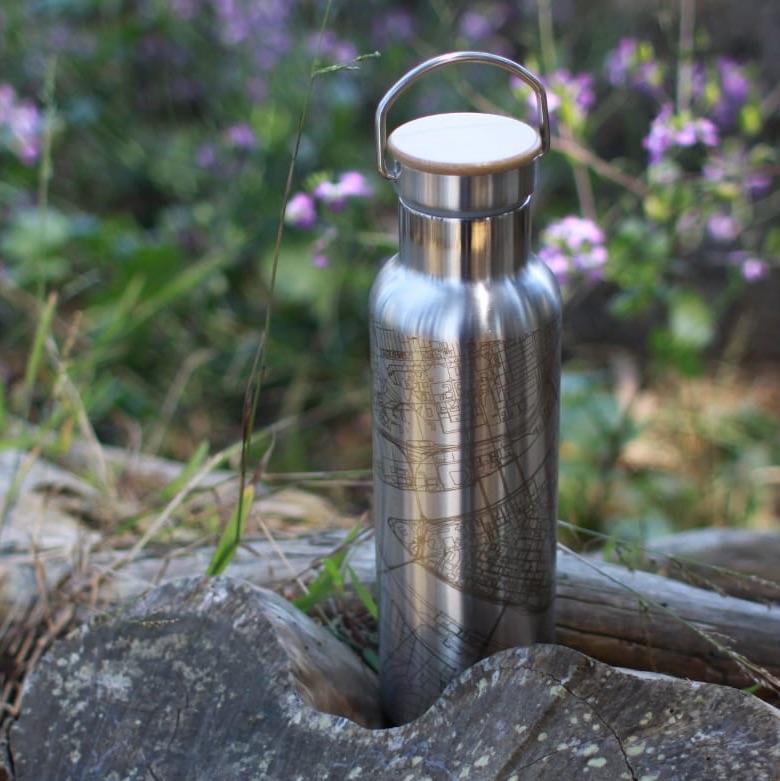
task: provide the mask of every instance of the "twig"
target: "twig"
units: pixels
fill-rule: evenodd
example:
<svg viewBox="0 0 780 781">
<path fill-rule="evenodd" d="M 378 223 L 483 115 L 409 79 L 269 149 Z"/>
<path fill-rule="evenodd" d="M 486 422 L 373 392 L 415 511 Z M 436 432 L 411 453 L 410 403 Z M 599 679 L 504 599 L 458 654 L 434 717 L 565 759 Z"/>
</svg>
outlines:
<svg viewBox="0 0 780 781">
<path fill-rule="evenodd" d="M 553 71 L 557 65 L 557 56 L 555 43 L 551 0 L 539 0 L 538 5 L 538 17 L 540 44 L 543 66 L 548 73 Z"/>
<path fill-rule="evenodd" d="M 625 173 L 616 166 L 600 157 L 571 138 L 565 138 L 555 134 L 551 139 L 551 145 L 553 149 L 573 158 L 586 165 L 599 175 L 604 178 L 622 186 L 638 197 L 643 198 L 648 194 L 649 190 L 641 181 Z"/>
<path fill-rule="evenodd" d="M 161 513 L 151 524 L 134 546 L 121 555 L 107 567 L 99 573 L 99 580 L 106 577 L 128 562 L 134 559 L 155 535 L 165 526 L 176 511 L 190 494 L 195 490 L 204 478 L 224 462 L 237 454 L 243 446 L 244 442 L 239 442 L 222 449 L 210 458 L 194 473 L 183 487 L 169 502 Z M 289 426 L 296 418 L 279 421 L 253 434 L 250 440 L 250 444 L 264 436 L 271 434 Z"/>
<path fill-rule="evenodd" d="M 58 373 L 55 383 L 55 397 L 59 386 L 63 389 L 70 403 L 74 407 L 79 428 L 92 456 L 94 461 L 93 465 L 97 476 L 108 495 L 112 498 L 116 496 L 116 487 L 104 453 L 88 415 L 79 390 L 70 378 L 66 362 L 60 358 L 56 343 L 52 337 L 48 336 L 46 340 L 46 349 Z"/>
<path fill-rule="evenodd" d="M 598 175 L 623 187 L 639 198 L 644 198 L 650 190 L 638 179 L 631 176 L 612 163 L 602 158 L 572 138 L 565 138 L 560 135 L 552 135 L 551 140 L 551 148 L 585 165 Z M 487 98 L 461 79 L 454 76 L 454 87 L 476 107 L 485 112 L 491 113 L 506 114 L 505 110 Z"/>
<path fill-rule="evenodd" d="M 693 38 L 695 22 L 695 0 L 680 0 L 679 39 L 677 77 L 677 109 L 678 113 L 689 110 L 692 96 L 692 87 L 693 65 L 692 61 L 693 49 Z"/>
<path fill-rule="evenodd" d="M 153 455 L 158 453 L 167 429 L 172 419 L 187 384 L 192 376 L 201 366 L 212 358 L 215 353 L 209 347 L 191 353 L 182 363 L 175 376 L 167 392 L 160 410 L 160 415 L 156 420 L 148 438 L 148 443 L 145 449 L 148 454 Z"/>
<path fill-rule="evenodd" d="M 580 205 L 580 209 L 583 216 L 595 222 L 599 221 L 596 209 L 595 198 L 587 170 L 581 159 L 571 156 L 569 162 L 571 166 L 578 198 Z M 563 142 L 573 142 L 573 136 L 570 128 L 561 121 L 560 130 L 560 137 Z"/>
<path fill-rule="evenodd" d="M 574 533 L 587 535 L 605 542 L 612 542 L 625 548 L 632 548 L 654 557 L 662 558 L 679 567 L 692 566 L 709 570 L 715 573 L 726 575 L 772 589 L 777 589 L 780 593 L 780 582 L 770 580 L 754 574 L 742 572 L 718 565 L 712 564 L 688 557 L 670 554 L 658 549 L 640 544 L 630 540 L 579 526 L 559 519 L 558 526 L 574 532 Z"/>
<path fill-rule="evenodd" d="M 738 653 L 712 634 L 702 629 L 692 622 L 687 620 L 663 603 L 652 599 L 646 596 L 641 592 L 606 572 L 596 564 L 559 542 L 559 549 L 572 556 L 582 563 L 602 576 L 635 596 L 641 604 L 649 605 L 666 614 L 692 631 L 698 636 L 717 650 L 727 656 L 754 681 L 780 694 L 780 680 L 767 670 L 752 662 L 746 657 Z"/>
</svg>

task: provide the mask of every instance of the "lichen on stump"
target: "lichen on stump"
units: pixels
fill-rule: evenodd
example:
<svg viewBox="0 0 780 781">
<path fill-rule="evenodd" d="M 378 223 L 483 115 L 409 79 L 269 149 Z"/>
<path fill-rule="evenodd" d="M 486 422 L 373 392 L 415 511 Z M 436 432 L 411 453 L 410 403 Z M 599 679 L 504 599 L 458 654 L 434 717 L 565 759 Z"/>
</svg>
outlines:
<svg viewBox="0 0 780 781">
<path fill-rule="evenodd" d="M 217 577 L 211 580 L 189 579 L 159 587 L 126 611 L 92 625 L 56 645 L 29 680 L 22 715 L 10 733 L 10 752 L 17 781 L 232 779 L 269 779 L 311 781 L 318 779 L 504 779 L 692 779 L 774 779 L 780 756 L 780 718 L 773 708 L 742 692 L 720 686 L 635 674 L 610 667 L 564 647 L 544 646 L 502 652 L 478 664 L 455 681 L 430 710 L 414 723 L 386 730 L 369 729 L 354 722 L 377 725 L 376 681 L 350 650 L 273 593 Z"/>
</svg>

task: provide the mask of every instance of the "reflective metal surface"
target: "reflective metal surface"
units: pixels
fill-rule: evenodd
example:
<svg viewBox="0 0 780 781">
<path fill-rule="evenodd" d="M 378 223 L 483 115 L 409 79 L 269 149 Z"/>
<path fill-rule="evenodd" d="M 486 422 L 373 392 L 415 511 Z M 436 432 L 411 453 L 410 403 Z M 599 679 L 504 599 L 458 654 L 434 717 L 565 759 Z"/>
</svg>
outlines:
<svg viewBox="0 0 780 781">
<path fill-rule="evenodd" d="M 527 257 L 530 238 L 530 209 L 527 204 L 515 210 L 491 217 L 466 219 L 430 215 L 410 208 L 401 201 L 399 213 L 400 254 L 405 264 L 424 273 L 453 279 L 484 280 L 518 270 Z"/>
<path fill-rule="evenodd" d="M 464 51 L 444 54 L 427 60 L 408 72 L 391 87 L 379 103 L 375 116 L 376 154 L 378 170 L 383 177 L 390 180 L 397 179 L 398 169 L 389 170 L 386 164 L 385 153 L 387 142 L 387 115 L 394 104 L 403 93 L 423 76 L 436 70 L 458 63 L 474 63 L 491 65 L 502 69 L 512 74 L 528 85 L 536 95 L 541 143 L 541 155 L 549 151 L 550 139 L 548 109 L 546 92 L 540 80 L 523 66 L 502 56 L 486 52 Z"/>
<path fill-rule="evenodd" d="M 400 196 L 400 250 L 381 270 L 370 293 L 375 511 L 380 619 L 380 680 L 384 707 L 391 721 L 404 724 L 424 712 L 452 679 L 479 659 L 504 648 L 553 640 L 560 363 L 561 302 L 555 278 L 543 263 L 529 253 L 530 203 L 534 177 L 533 163 L 518 171 L 501 173 L 486 191 L 476 176 L 419 175 L 402 166 L 395 184 Z"/>
<path fill-rule="evenodd" d="M 480 176 L 461 176 L 437 174 L 415 170 L 399 164 L 397 168 L 398 174 L 393 183 L 400 199 L 410 207 L 434 214 L 448 214 L 457 213 L 460 217 L 477 216 L 487 216 L 511 210 L 524 203 L 533 192 L 535 185 L 536 165 L 533 163 L 518 169 Z"/>
</svg>

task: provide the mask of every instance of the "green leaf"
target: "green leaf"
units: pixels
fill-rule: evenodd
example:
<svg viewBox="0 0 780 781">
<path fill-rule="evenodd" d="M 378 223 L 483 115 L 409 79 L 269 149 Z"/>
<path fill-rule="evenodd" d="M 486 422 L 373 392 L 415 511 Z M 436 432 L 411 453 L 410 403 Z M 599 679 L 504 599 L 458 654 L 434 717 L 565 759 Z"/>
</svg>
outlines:
<svg viewBox="0 0 780 781">
<path fill-rule="evenodd" d="M 133 323 L 128 327 L 137 327 L 162 310 L 183 298 L 194 289 L 200 285 L 209 277 L 227 263 L 228 258 L 224 254 L 220 254 L 215 257 L 210 257 L 192 265 L 174 277 L 171 281 L 164 285 L 142 303 L 134 312 Z"/>
<path fill-rule="evenodd" d="M 20 210 L 9 227 L 2 243 L 3 250 L 13 261 L 38 261 L 62 247 L 72 235 L 72 222 L 66 215 L 51 207 L 45 209 L 33 208 Z"/>
<path fill-rule="evenodd" d="M 340 561 L 338 565 L 334 559 L 335 558 L 327 558 L 323 563 L 323 567 L 331 579 L 335 590 L 339 592 L 343 591 L 344 581 L 340 569 Z"/>
<path fill-rule="evenodd" d="M 368 666 L 372 668 L 375 672 L 379 672 L 379 660 L 376 652 L 368 648 L 364 648 L 362 651 L 362 655 L 364 660 Z"/>
<path fill-rule="evenodd" d="M 2 383 L 0 383 L 0 432 L 3 432 L 4 430 L 7 417 L 7 411 L 5 397 L 5 385 Z"/>
<path fill-rule="evenodd" d="M 160 496 L 163 501 L 167 501 L 171 499 L 186 485 L 189 480 L 205 461 L 209 452 L 209 442 L 203 441 L 197 448 L 179 476 L 162 490 Z"/>
<path fill-rule="evenodd" d="M 341 549 L 323 561 L 323 568 L 316 578 L 309 583 L 307 593 L 293 600 L 293 604 L 304 612 L 308 612 L 319 603 L 330 597 L 337 591 L 343 588 L 342 568 L 349 552 L 349 548 L 363 528 L 359 525 L 351 530 L 345 539 Z"/>
<path fill-rule="evenodd" d="M 354 589 L 363 605 L 369 614 L 374 620 L 378 620 L 378 607 L 373 597 L 368 589 L 361 581 L 351 566 L 347 565 L 347 571 Z"/>
<path fill-rule="evenodd" d="M 744 105 L 740 112 L 739 121 L 742 130 L 748 135 L 753 136 L 760 132 L 763 124 L 762 116 L 760 107 L 754 103 Z"/>
<path fill-rule="evenodd" d="M 247 518 L 254 499 L 254 486 L 246 486 L 244 493 L 240 514 L 237 506 L 222 534 L 207 571 L 208 576 L 215 576 L 221 574 L 227 567 L 234 555 L 245 528 Z"/>
<path fill-rule="evenodd" d="M 313 264 L 312 246 L 293 242 L 288 242 L 282 251 L 279 261 L 276 282 L 276 297 L 279 302 L 305 305 L 320 322 L 327 322 L 336 305 L 343 275 L 335 265 L 325 269 L 319 268 Z M 265 268 L 264 273 L 270 285 L 270 268 Z"/>
<path fill-rule="evenodd" d="M 293 604 L 302 611 L 307 613 L 315 606 L 332 595 L 335 589 L 332 577 L 325 567 L 307 586 L 307 592 L 303 595 L 293 600 Z"/>
<path fill-rule="evenodd" d="M 24 381 L 25 397 L 30 398 L 40 367 L 46 340 L 50 333 L 57 300 L 56 294 L 52 293 L 48 298 L 39 319 L 34 337 L 33 344 L 28 359 L 25 371 Z"/>
<path fill-rule="evenodd" d="M 709 345 L 714 335 L 713 313 L 710 307 L 703 298 L 696 293 L 689 291 L 682 291 L 675 294 L 671 301 L 670 312 L 670 330 L 676 342 L 683 346 L 698 349 L 703 349 Z"/>
</svg>

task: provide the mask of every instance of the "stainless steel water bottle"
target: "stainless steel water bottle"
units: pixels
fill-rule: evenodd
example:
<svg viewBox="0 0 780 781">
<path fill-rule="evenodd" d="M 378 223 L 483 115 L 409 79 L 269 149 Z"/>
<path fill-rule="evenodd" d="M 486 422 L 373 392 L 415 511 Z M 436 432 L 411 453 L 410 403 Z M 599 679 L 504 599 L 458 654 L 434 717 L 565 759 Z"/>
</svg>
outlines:
<svg viewBox="0 0 780 781">
<path fill-rule="evenodd" d="M 384 96 L 375 114 L 379 173 L 393 182 L 399 198 L 399 252 L 382 267 L 371 292 L 375 514 L 380 622 L 380 680 L 385 713 L 397 724 L 420 716 L 454 677 L 481 658 L 504 648 L 553 640 L 559 409 L 561 305 L 556 281 L 545 265 L 530 252 L 530 213 L 537 159 L 550 148 L 546 96 L 541 82 L 520 65 L 498 55 L 460 51 L 431 59 L 406 74 Z M 387 113 L 402 92 L 425 73 L 462 61 L 495 65 L 521 78 L 536 93 L 539 129 L 512 118 L 482 112 L 428 115 L 401 125 L 386 138 Z"/>
</svg>

